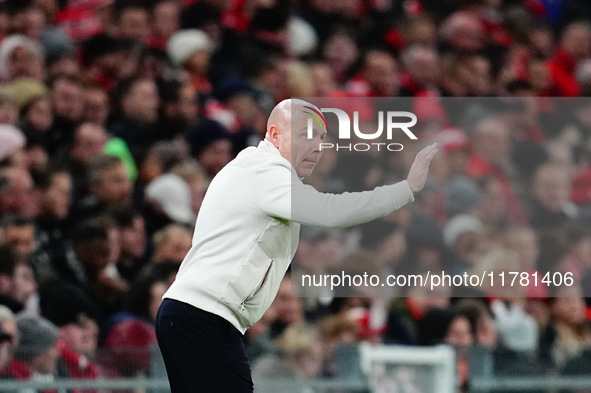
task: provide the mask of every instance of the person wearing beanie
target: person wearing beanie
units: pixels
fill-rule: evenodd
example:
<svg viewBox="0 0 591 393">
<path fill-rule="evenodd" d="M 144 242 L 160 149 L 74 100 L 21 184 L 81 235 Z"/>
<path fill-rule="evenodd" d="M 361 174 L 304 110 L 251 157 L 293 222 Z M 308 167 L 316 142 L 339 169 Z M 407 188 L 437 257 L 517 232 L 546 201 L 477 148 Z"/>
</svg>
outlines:
<svg viewBox="0 0 591 393">
<path fill-rule="evenodd" d="M 187 138 L 190 149 L 191 156 L 196 159 L 199 164 L 206 172 L 211 179 L 232 159 L 232 145 L 229 133 L 222 125 L 213 120 L 205 120 L 198 124 L 190 130 Z"/>
<path fill-rule="evenodd" d="M 24 35 L 18 34 L 12 34 L 4 39 L 0 44 L 0 82 L 10 82 L 23 77 L 29 77 L 39 79 L 39 76 L 37 72 L 39 68 L 39 64 L 43 65 L 44 59 L 44 55 L 42 46 Z M 15 52 L 20 49 L 24 50 L 29 57 L 29 62 L 21 64 L 17 67 L 13 65 L 18 63 L 12 61 Z"/>
<path fill-rule="evenodd" d="M 425 147 L 417 155 L 406 180 L 376 188 L 372 191 L 337 194 L 322 193 L 302 182 L 302 178 L 311 175 L 321 156 L 320 143 L 327 134 L 326 123 L 314 122 L 307 138 L 306 126 L 310 110 L 323 117 L 313 104 L 297 99 L 288 99 L 279 103 L 269 114 L 265 139 L 256 147 L 249 147 L 240 152 L 236 158 L 223 167 L 209 185 L 197 218 L 192 247 L 183 261 L 173 283 L 164 295 L 156 320 L 156 334 L 167 371 L 172 393 L 190 392 L 251 393 L 255 390 L 244 344 L 244 332 L 262 318 L 279 292 L 298 245 L 300 225 L 330 228 L 340 228 L 361 224 L 389 214 L 414 200 L 414 195 L 422 190 L 427 179 L 430 162 L 438 151 L 436 143 Z M 199 139 L 208 135 L 197 132 L 193 149 L 198 151 L 208 144 Z M 206 140 L 219 140 L 209 135 Z"/>
<path fill-rule="evenodd" d="M 45 318 L 34 316 L 21 316 L 16 319 L 19 337 L 19 342 L 14 351 L 14 360 L 12 367 L 14 376 L 21 380 L 29 379 L 51 381 L 57 372 L 57 367 L 60 356 L 57 346 L 58 336 L 58 330 L 56 326 Z"/>
<path fill-rule="evenodd" d="M 145 190 L 145 194 L 146 200 L 149 204 L 153 204 L 156 210 L 161 212 L 170 219 L 171 222 L 193 226 L 196 216 L 192 208 L 192 200 L 191 191 L 188 183 L 178 175 L 170 173 L 166 173 L 155 178 L 148 184 Z"/>
<path fill-rule="evenodd" d="M 261 140 L 260 134 L 257 130 L 257 126 L 264 116 L 260 101 L 261 91 L 256 88 L 247 80 L 241 77 L 234 76 L 230 76 L 220 80 L 215 85 L 213 93 L 215 99 L 207 102 L 204 108 L 204 116 L 208 119 L 215 120 L 224 126 L 231 135 L 232 142 L 234 147 L 233 154 L 238 154 L 240 151 L 249 146 L 256 146 Z"/>
<path fill-rule="evenodd" d="M 22 150 L 25 146 L 26 140 L 25 136 L 22 131 L 14 126 L 6 124 L 0 124 L 0 161 L 8 159 L 16 153 Z"/>
<path fill-rule="evenodd" d="M 484 198 L 484 193 L 476 181 L 466 176 L 459 175 L 452 178 L 447 182 L 444 188 L 444 209 L 446 217 L 452 217 L 459 214 L 466 213 L 470 213 L 479 207 Z"/>
<path fill-rule="evenodd" d="M 173 35 L 168 42 L 167 49 L 169 57 L 176 66 L 181 68 L 186 71 L 190 76 L 193 84 L 199 94 L 206 94 L 210 93 L 212 88 L 207 76 L 207 72 L 211 55 L 214 48 L 213 42 L 206 33 L 198 29 L 186 29 L 178 32 Z"/>
</svg>

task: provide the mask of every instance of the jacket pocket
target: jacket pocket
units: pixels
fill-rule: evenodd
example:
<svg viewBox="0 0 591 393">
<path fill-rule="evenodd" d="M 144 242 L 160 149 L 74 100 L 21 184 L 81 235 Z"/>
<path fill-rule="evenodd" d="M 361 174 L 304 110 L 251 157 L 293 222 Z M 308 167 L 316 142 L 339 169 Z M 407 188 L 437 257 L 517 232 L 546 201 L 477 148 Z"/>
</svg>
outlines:
<svg viewBox="0 0 591 393">
<path fill-rule="evenodd" d="M 240 311 L 244 311 L 245 304 L 256 297 L 261 291 L 264 287 L 269 277 L 269 275 L 273 265 L 273 260 L 270 260 L 267 268 L 263 277 L 261 278 L 250 292 L 247 297 L 243 299 L 240 305 Z"/>
<path fill-rule="evenodd" d="M 237 313 L 243 313 L 245 310 L 245 305 L 259 294 L 263 289 L 268 280 L 273 264 L 273 259 L 269 258 L 259 247 L 255 247 L 247 259 L 242 264 L 236 274 L 227 285 L 221 300 Z"/>
</svg>

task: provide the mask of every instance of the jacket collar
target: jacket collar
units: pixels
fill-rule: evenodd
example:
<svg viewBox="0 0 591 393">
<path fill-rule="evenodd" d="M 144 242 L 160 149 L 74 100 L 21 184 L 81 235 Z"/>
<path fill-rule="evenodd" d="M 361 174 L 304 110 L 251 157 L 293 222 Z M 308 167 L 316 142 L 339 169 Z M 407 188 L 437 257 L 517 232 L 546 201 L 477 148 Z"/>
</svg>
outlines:
<svg viewBox="0 0 591 393">
<path fill-rule="evenodd" d="M 282 156 L 279 151 L 270 141 L 265 138 L 260 142 L 257 148 L 275 155 L 280 157 L 286 161 L 290 162 Z M 291 170 L 293 176 L 297 177 L 301 180 L 303 180 L 303 177 L 299 177 L 294 167 L 289 162 Z"/>
<path fill-rule="evenodd" d="M 279 151 L 270 141 L 266 139 L 266 138 L 259 142 L 258 148 L 264 151 L 269 152 L 275 155 L 280 156 L 282 156 L 281 155 Z"/>
</svg>

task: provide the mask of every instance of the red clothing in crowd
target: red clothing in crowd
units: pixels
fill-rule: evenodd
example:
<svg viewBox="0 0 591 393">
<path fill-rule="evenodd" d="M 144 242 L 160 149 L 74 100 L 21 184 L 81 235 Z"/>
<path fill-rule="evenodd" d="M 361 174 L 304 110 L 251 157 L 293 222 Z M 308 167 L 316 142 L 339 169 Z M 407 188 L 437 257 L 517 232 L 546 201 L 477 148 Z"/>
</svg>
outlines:
<svg viewBox="0 0 591 393">
<path fill-rule="evenodd" d="M 65 366 L 68 377 L 74 379 L 95 379 L 99 377 L 99 373 L 97 367 L 84 356 L 76 353 L 67 348 L 66 344 L 58 341 L 57 346 L 61 356 L 60 360 Z M 21 381 L 29 380 L 33 377 L 33 373 L 29 367 L 24 363 L 18 360 L 13 358 L 7 367 L 2 370 L 1 374 L 10 378 Z M 42 393 L 57 393 L 57 390 L 43 390 Z M 71 393 L 81 393 L 82 390 L 72 389 Z M 87 393 L 95 393 L 96 391 L 83 390 Z"/>
<path fill-rule="evenodd" d="M 20 361 L 13 358 L 6 368 L 2 370 L 2 374 L 7 375 L 17 380 L 27 380 L 32 376 L 32 372 L 30 370 L 25 364 Z"/>
<path fill-rule="evenodd" d="M 59 341 L 57 345 L 62 359 L 71 378 L 76 379 L 94 379 L 98 378 L 100 374 L 97 366 L 84 355 L 74 352 L 63 342 Z"/>
<path fill-rule="evenodd" d="M 550 77 L 552 85 L 551 92 L 553 96 L 572 97 L 580 96 L 581 92 L 580 86 L 575 77 L 576 63 L 575 59 L 563 49 L 559 48 L 553 58 L 549 62 Z"/>
<path fill-rule="evenodd" d="M 16 380 L 20 381 L 24 381 L 29 379 L 33 376 L 33 372 L 22 362 L 16 359 L 12 359 L 8 366 L 2 371 L 2 374 Z M 39 393 L 58 393 L 57 390 L 40 390 Z M 73 393 L 78 393 L 78 391 L 73 391 Z"/>
<path fill-rule="evenodd" d="M 413 96 L 423 96 L 428 95 L 428 91 L 424 87 L 417 83 L 415 79 L 411 77 L 407 72 L 402 72 L 400 78 L 400 83 L 401 87 L 409 92 Z"/>
<path fill-rule="evenodd" d="M 96 15 L 95 10 L 98 7 L 105 6 L 104 0 L 69 0 L 67 6 L 61 10 L 56 16 L 55 23 L 62 27 L 67 36 L 76 41 L 81 41 L 95 35 L 102 33 L 104 29 Z"/>
</svg>

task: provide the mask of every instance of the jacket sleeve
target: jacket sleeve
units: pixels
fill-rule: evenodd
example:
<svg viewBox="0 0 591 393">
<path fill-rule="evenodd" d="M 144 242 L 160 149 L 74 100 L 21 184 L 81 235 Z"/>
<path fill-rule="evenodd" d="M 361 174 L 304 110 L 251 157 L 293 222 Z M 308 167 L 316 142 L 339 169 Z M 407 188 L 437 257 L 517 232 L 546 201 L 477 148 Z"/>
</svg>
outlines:
<svg viewBox="0 0 591 393">
<path fill-rule="evenodd" d="M 284 165 L 277 163 L 260 168 L 257 174 L 257 196 L 261 209 L 268 215 L 306 225 L 327 228 L 337 228 L 351 226 L 367 222 L 386 215 L 414 201 L 414 196 L 406 180 L 391 185 L 381 186 L 369 191 L 337 194 L 321 193 L 309 185 L 305 185 L 291 170 Z"/>
</svg>

